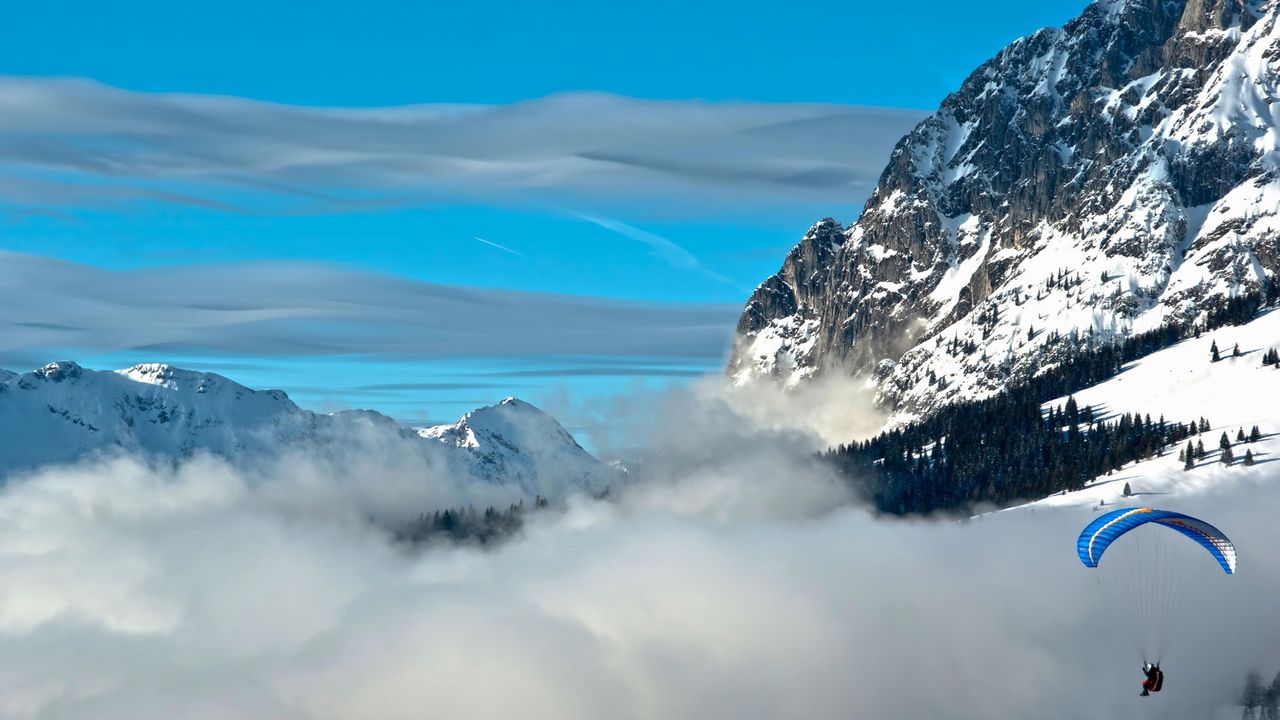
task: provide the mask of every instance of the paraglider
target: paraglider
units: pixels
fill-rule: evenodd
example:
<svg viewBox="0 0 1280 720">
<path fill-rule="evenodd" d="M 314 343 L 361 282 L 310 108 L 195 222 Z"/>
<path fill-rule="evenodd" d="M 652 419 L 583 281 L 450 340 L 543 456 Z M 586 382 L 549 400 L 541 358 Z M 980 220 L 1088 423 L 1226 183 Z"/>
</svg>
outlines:
<svg viewBox="0 0 1280 720">
<path fill-rule="evenodd" d="M 1146 677 L 1142 684 L 1142 696 L 1149 696 L 1151 692 L 1158 692 L 1162 689 L 1163 681 L 1163 673 L 1158 664 L 1144 663 L 1143 672 Z"/>
<path fill-rule="evenodd" d="M 1076 542 L 1079 558 L 1086 567 L 1095 569 L 1098 582 L 1131 609 L 1136 646 L 1142 657 L 1144 678 L 1141 696 L 1162 690 L 1165 675 L 1160 665 L 1169 634 L 1189 597 L 1206 588 L 1212 564 L 1205 561 L 1211 558 L 1225 575 L 1235 574 L 1237 559 L 1235 546 L 1221 530 L 1202 520 L 1178 512 L 1141 507 L 1118 509 L 1101 515 L 1083 529 Z M 1178 538 L 1177 533 L 1192 541 L 1195 545 Z M 1102 562 L 1105 555 L 1108 561 L 1104 570 Z"/>
</svg>

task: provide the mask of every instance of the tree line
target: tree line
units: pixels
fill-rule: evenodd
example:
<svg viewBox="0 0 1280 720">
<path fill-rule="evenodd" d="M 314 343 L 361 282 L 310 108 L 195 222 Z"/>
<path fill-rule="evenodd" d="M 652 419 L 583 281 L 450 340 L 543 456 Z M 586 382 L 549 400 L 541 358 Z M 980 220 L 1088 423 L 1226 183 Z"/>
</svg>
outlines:
<svg viewBox="0 0 1280 720">
<path fill-rule="evenodd" d="M 502 511 L 490 506 L 481 511 L 470 505 L 419 514 L 417 518 L 394 529 L 393 534 L 397 541 L 413 544 L 418 544 L 436 541 L 490 545 L 513 536 L 522 529 L 525 517 L 530 512 L 546 508 L 549 504 L 548 500 L 536 495 L 531 509 L 527 509 L 523 500 Z"/>
<path fill-rule="evenodd" d="M 1126 413 L 1111 421 L 1099 420 L 1090 406 L 1080 408 L 1073 397 L 1044 414 L 1039 399 L 1028 393 L 1008 392 L 988 400 L 945 407 L 925 421 L 910 424 L 862 442 L 839 446 L 824 456 L 880 511 L 900 515 L 970 507 L 982 503 L 1002 505 L 1018 500 L 1082 488 L 1089 481 L 1133 461 L 1149 458 L 1198 433 L 1202 422 L 1207 430 L 1208 421 L 1174 422 L 1137 413 Z"/>
<path fill-rule="evenodd" d="M 1269 685 L 1264 685 L 1260 674 L 1252 670 L 1246 677 L 1241 700 L 1243 708 L 1242 716 L 1243 720 L 1280 720 L 1280 673 L 1278 673 Z"/>
<path fill-rule="evenodd" d="M 1171 324 L 1095 348 L 1075 351 L 1058 366 L 1011 386 L 989 399 L 948 404 L 929 416 L 861 442 L 838 446 L 822 454 L 843 477 L 882 512 L 901 515 L 968 508 L 979 503 L 1003 504 L 1082 488 L 1084 484 L 1129 462 L 1146 459 L 1209 428 L 1204 418 L 1185 423 L 1133 413 L 1105 422 L 1089 407 L 1079 408 L 1073 396 L 1062 406 L 1042 412 L 1044 402 L 1093 386 L 1118 374 L 1125 364 L 1221 326 L 1246 323 L 1277 298 L 1274 287 L 1265 294 L 1256 292 L 1230 299 L 1207 315 L 1205 322 L 1193 325 Z M 1224 462 L 1232 463 L 1228 441 Z"/>
</svg>

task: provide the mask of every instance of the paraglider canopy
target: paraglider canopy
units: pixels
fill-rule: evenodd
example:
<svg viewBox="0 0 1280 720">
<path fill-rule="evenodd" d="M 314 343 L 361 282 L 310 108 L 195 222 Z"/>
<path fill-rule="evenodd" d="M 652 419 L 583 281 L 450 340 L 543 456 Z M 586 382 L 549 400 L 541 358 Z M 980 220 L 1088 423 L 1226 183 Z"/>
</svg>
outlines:
<svg viewBox="0 0 1280 720">
<path fill-rule="evenodd" d="M 1207 550 L 1227 574 L 1234 574 L 1236 567 L 1236 551 L 1234 545 L 1219 529 L 1208 523 L 1181 513 L 1149 508 L 1128 508 L 1110 512 L 1097 518 L 1082 531 L 1077 542 L 1077 550 L 1082 563 L 1088 567 L 1097 567 L 1103 555 L 1112 542 L 1129 531 L 1149 523 L 1155 523 L 1172 529 L 1195 541 Z"/>
<path fill-rule="evenodd" d="M 1172 511 L 1139 507 L 1114 510 L 1097 517 L 1086 526 L 1077 539 L 1077 555 L 1102 588 L 1127 609 L 1135 648 L 1144 660 L 1154 660 L 1154 679 L 1149 677 L 1143 688 L 1149 691 L 1163 683 L 1159 665 L 1170 639 L 1175 638 L 1184 610 L 1209 597 L 1217 582 L 1235 573 L 1237 558 L 1235 546 L 1221 530 L 1200 519 Z M 1209 562 L 1205 551 L 1217 564 Z"/>
</svg>

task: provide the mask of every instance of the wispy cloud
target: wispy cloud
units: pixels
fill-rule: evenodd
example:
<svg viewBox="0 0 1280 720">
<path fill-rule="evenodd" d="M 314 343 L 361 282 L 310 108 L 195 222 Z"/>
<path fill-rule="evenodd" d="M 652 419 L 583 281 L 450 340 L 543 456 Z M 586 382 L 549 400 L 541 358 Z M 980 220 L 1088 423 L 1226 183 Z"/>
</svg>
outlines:
<svg viewBox="0 0 1280 720">
<path fill-rule="evenodd" d="M 505 246 L 475 235 L 474 239 L 479 242 L 497 249 L 522 258 L 526 257 L 524 254 Z"/>
<path fill-rule="evenodd" d="M 641 100 L 601 94 L 568 94 L 498 106 L 438 105 L 357 109 L 296 107 L 239 98 L 125 91 L 86 80 L 0 77 L 0 196 L 13 214 L 135 202 L 182 203 L 229 212 L 319 212 L 460 199 L 521 202 L 533 200 L 581 207 L 584 199 L 637 200 L 692 206 L 796 201 L 850 203 L 869 193 L 894 143 L 924 115 L 918 111 L 833 105 Z"/>
<path fill-rule="evenodd" d="M 102 353 L 136 350 L 167 354 L 233 353 L 239 356 L 362 356 L 377 360 L 480 357 L 643 357 L 718 362 L 725 354 L 739 307 L 732 305 L 637 302 L 589 297 L 441 285 L 316 263 L 244 263 L 182 266 L 115 271 L 23 254 L 0 252 L 0 336 L 5 339 L 0 361 L 7 365 L 55 349 Z"/>
<path fill-rule="evenodd" d="M 666 238 L 614 219 L 582 213 L 574 213 L 576 217 L 627 238 L 644 244 L 650 247 L 654 253 L 675 268 L 692 271 L 744 292 L 748 291 L 724 276 L 706 267 L 690 252 Z"/>
</svg>

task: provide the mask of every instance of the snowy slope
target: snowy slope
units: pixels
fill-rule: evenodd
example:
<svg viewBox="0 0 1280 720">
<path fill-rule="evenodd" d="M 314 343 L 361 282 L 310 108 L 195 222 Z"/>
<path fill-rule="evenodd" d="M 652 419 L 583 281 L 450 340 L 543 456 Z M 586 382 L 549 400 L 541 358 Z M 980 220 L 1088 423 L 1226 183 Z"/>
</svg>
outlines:
<svg viewBox="0 0 1280 720">
<path fill-rule="evenodd" d="M 472 475 L 492 481 L 514 482 L 532 491 L 536 488 L 557 497 L 573 487 L 599 493 L 617 479 L 618 471 L 612 466 L 602 467 L 600 462 L 584 450 L 563 427 L 550 416 L 530 404 L 509 396 L 496 405 L 480 408 L 467 414 L 456 423 L 418 430 L 421 437 L 439 442 L 454 449 L 464 457 Z"/>
<path fill-rule="evenodd" d="M 191 372 L 156 364 L 140 365 L 116 372 L 87 370 L 72 362 L 56 362 L 0 383 L 0 435 L 7 439 L 0 451 L 0 468 L 9 471 L 55 462 L 69 462 L 95 451 L 122 450 L 182 458 L 199 449 L 226 456 L 267 453 L 283 445 L 316 439 L 326 418 L 301 410 L 280 391 L 256 392 L 217 375 Z"/>
<path fill-rule="evenodd" d="M 1280 4 L 1277 0 L 1126 0 L 1094 3 L 1063 28 L 1047 29 L 1017 41 L 977 69 L 941 107 L 900 142 L 858 221 L 846 229 L 831 220 L 819 221 L 787 257 L 779 273 L 760 284 L 744 310 L 729 371 L 740 384 L 766 376 L 794 384 L 830 368 L 871 374 L 884 401 L 919 415 L 947 402 L 986 397 L 1077 350 L 1172 322 L 1193 323 L 1231 297 L 1267 288 L 1280 277 Z"/>
<path fill-rule="evenodd" d="M 1185 668 L 1204 649 L 1183 639 L 1205 629 L 1193 620 L 1198 612 L 1212 618 L 1208 594 L 1244 582 L 1225 597 L 1234 602 L 1258 587 L 1249 579 L 1270 574 L 1275 537 L 1274 522 L 1251 527 L 1247 519 L 1264 520 L 1280 486 L 1280 369 L 1261 365 L 1262 354 L 1271 347 L 1280 350 L 1280 309 L 1261 316 L 1245 326 L 1221 328 L 1198 339 L 1190 339 L 1127 365 L 1120 375 L 1073 395 L 1081 407 L 1089 405 L 1108 414 L 1138 411 L 1186 423 L 1204 416 L 1212 427 L 1190 440 L 1203 442 L 1207 455 L 1188 471 L 1177 456 L 1185 441 L 1160 456 L 1129 464 L 1098 478 L 1081 490 L 1059 494 L 982 516 L 983 521 L 1010 521 L 1025 513 L 1035 514 L 1037 521 L 1070 518 L 1081 529 L 1099 514 L 1120 508 L 1155 507 L 1206 517 L 1227 532 L 1240 546 L 1241 578 L 1225 585 L 1212 583 L 1197 586 L 1174 616 L 1178 635 L 1170 664 Z M 1098 596 L 1106 598 L 1118 617 L 1127 618 L 1132 611 L 1116 588 L 1103 586 Z M 1229 436 L 1235 461 L 1229 467 L 1220 461 L 1219 439 L 1224 431 Z M 1134 631 L 1128 629 L 1104 641 L 1117 653 L 1128 650 L 1125 637 Z M 1241 707 L 1222 707 L 1204 716 L 1222 719 L 1243 717 Z M 1263 437 L 1257 442 L 1236 442 L 1237 431 L 1243 429 L 1246 435 L 1257 424 Z M 1063 556 L 1074 556 L 1074 534 L 1060 535 Z M 1210 346 L 1215 340 L 1222 354 L 1220 362 L 1210 363 Z M 1247 450 L 1257 459 L 1252 467 L 1241 463 Z M 1149 718 L 1169 714 L 1169 709 L 1150 708 Z M 1222 517 L 1217 512 L 1239 503 L 1239 510 Z M 1212 562 L 1204 562 L 1216 582 L 1219 572 Z M 1273 604 L 1264 604 L 1264 617 L 1274 617 Z M 1045 408 L 1065 405 L 1066 397 L 1045 404 Z M 1238 343 L 1242 357 L 1230 357 L 1232 346 Z M 1244 680 L 1242 675 L 1228 679 L 1233 684 Z M 1129 484 L 1132 495 L 1125 498 L 1124 485 Z M 1059 524 L 1057 532 L 1074 529 Z M 1232 638 L 1226 647 L 1240 643 Z"/>
<path fill-rule="evenodd" d="M 1280 311 L 1271 311 L 1244 326 L 1222 328 L 1197 339 L 1190 339 L 1128 365 L 1120 375 L 1074 395 L 1080 407 L 1089 405 L 1104 415 L 1138 411 L 1186 423 L 1204 416 L 1213 427 L 1198 437 L 1206 448 L 1206 457 L 1186 472 L 1175 448 L 1158 457 L 1130 465 L 1101 478 L 1083 490 L 1049 497 L 1031 505 L 1038 506 L 1140 504 L 1143 493 L 1168 493 L 1152 497 L 1164 502 L 1230 483 L 1280 482 L 1280 385 L 1280 369 L 1260 364 L 1263 353 L 1270 348 L 1280 349 Z M 1224 430 L 1231 441 L 1235 462 L 1230 468 L 1220 462 L 1219 440 Z M 1247 435 L 1254 424 L 1260 428 L 1263 438 L 1257 442 L 1236 443 L 1237 431 L 1242 428 Z M 1210 363 L 1210 346 L 1215 340 L 1223 356 L 1218 363 Z M 1247 449 L 1253 452 L 1257 464 L 1248 468 L 1241 463 Z M 1126 500 L 1122 493 L 1126 481 L 1139 496 Z M 1238 343 L 1242 356 L 1230 358 L 1232 347 Z M 1045 404 L 1061 406 L 1067 399 L 1063 398 Z"/>
<path fill-rule="evenodd" d="M 278 456 L 283 449 L 301 449 L 324 459 L 376 443 L 393 443 L 483 482 L 517 485 L 528 494 L 556 499 L 575 489 L 598 493 L 616 478 L 618 472 L 586 453 L 553 418 L 527 403 L 510 398 L 499 405 L 474 411 L 455 424 L 417 433 L 374 411 L 347 411 L 324 415 L 298 408 L 281 390 L 254 391 L 217 374 L 188 371 L 161 364 L 144 364 L 114 372 L 85 369 L 72 362 L 57 362 L 27 373 L 0 378 L 0 478 L 47 464 L 73 462 L 95 453 L 127 452 L 177 460 L 203 450 L 244 464 Z"/>
</svg>

